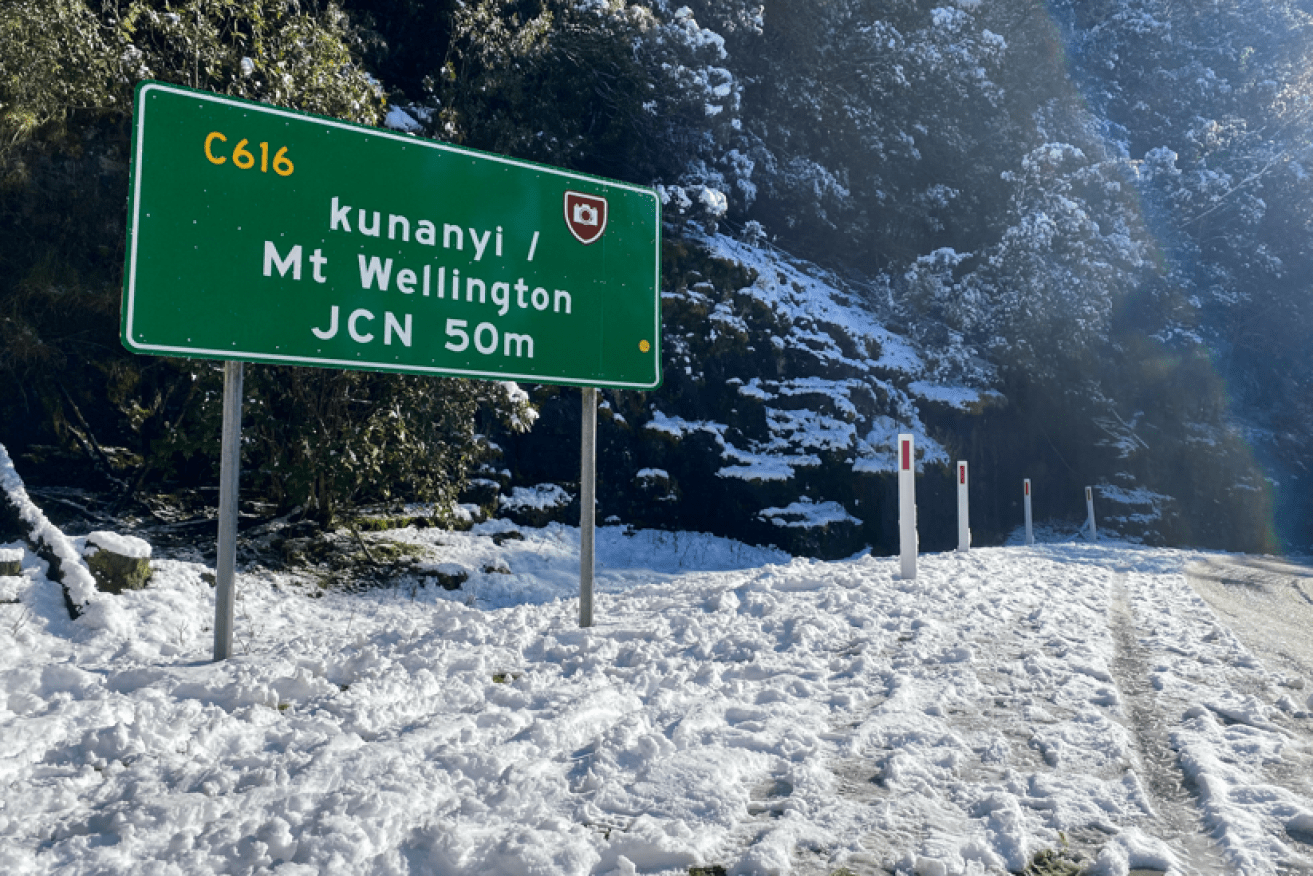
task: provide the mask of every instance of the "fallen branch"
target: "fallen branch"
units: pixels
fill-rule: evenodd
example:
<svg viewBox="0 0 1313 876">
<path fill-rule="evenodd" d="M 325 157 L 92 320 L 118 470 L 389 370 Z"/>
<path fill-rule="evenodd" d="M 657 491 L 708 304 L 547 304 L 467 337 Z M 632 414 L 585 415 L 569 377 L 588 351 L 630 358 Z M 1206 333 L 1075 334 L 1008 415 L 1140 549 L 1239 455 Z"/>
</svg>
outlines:
<svg viewBox="0 0 1313 876">
<path fill-rule="evenodd" d="M 383 568 L 370 551 L 359 532 L 354 523 L 347 523 L 349 528 L 371 564 L 377 569 Z"/>
<path fill-rule="evenodd" d="M 95 580 L 76 548 L 60 529 L 50 522 L 30 498 L 5 448 L 0 444 L 0 506 L 0 510 L 16 524 L 23 538 L 36 553 L 49 564 L 48 578 L 61 584 L 66 607 L 71 618 L 76 619 L 93 599 L 97 591 Z"/>
<path fill-rule="evenodd" d="M 129 484 L 115 476 L 112 463 L 108 456 L 95 437 L 88 423 L 70 394 L 61 382 L 55 382 L 64 401 L 73 414 L 80 428 L 80 432 L 76 429 L 71 430 L 84 446 L 84 451 L 98 461 L 103 473 L 107 479 L 121 490 L 127 489 Z"/>
</svg>

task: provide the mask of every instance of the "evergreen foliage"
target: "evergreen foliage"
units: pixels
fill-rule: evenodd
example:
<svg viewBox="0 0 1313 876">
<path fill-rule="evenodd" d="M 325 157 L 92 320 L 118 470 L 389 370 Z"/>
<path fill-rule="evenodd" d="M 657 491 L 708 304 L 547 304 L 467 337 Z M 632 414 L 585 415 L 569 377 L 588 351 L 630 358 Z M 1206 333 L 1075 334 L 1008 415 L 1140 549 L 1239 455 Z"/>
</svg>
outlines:
<svg viewBox="0 0 1313 876">
<path fill-rule="evenodd" d="M 962 447 L 1001 443 L 1049 454 L 1066 490 L 1115 472 L 1181 501 L 1177 539 L 1269 548 L 1272 494 L 1286 540 L 1308 545 L 1313 447 L 1313 381 L 1310 228 L 1313 17 L 1291 0 L 1186 5 L 1170 0 L 823 0 L 434 0 L 40 0 L 9 0 L 0 13 L 0 377 L 18 390 L 0 403 L 7 441 L 77 445 L 110 476 L 194 478 L 210 464 L 215 369 L 210 365 L 126 357 L 116 341 L 130 88 L 147 76 L 376 124 L 389 104 L 413 117 L 423 135 L 660 188 L 672 251 L 684 252 L 681 236 L 718 228 L 841 272 L 881 320 L 921 345 L 936 381 L 1000 392 L 1010 411 L 957 436 Z M 402 494 L 446 499 L 479 452 L 476 429 L 524 419 L 511 393 L 449 381 L 253 368 L 247 463 L 263 491 L 283 506 L 304 505 L 327 517 L 337 502 Z M 129 471 L 101 446 L 130 447 Z M 1229 502 L 1236 520 L 1208 523 Z"/>
<path fill-rule="evenodd" d="M 19 432 L 19 444 L 77 442 L 90 454 L 107 444 L 135 449 L 126 460 L 99 453 L 100 473 L 126 490 L 164 477 L 185 483 L 210 476 L 217 451 L 221 390 L 217 367 L 201 362 L 130 357 L 116 338 L 121 273 L 131 95 L 137 81 L 152 78 L 370 124 L 380 121 L 384 95 L 359 62 L 360 33 L 339 7 L 332 3 L 216 0 L 16 1 L 0 11 L 0 284 L 0 379 L 18 391 L 0 402 L 9 432 Z M 343 502 L 405 499 L 450 503 L 478 451 L 473 430 L 480 405 L 510 417 L 523 412 L 511 393 L 463 382 L 261 366 L 248 369 L 245 456 L 249 487 L 287 509 L 299 506 L 327 522 Z"/>
</svg>

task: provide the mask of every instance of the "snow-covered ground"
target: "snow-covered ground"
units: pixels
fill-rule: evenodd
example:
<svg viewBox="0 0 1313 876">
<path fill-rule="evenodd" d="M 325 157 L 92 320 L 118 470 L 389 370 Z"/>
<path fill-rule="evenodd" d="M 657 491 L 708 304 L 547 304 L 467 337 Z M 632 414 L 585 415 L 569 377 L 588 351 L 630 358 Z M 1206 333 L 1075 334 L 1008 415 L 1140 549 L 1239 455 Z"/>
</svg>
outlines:
<svg viewBox="0 0 1313 876">
<path fill-rule="evenodd" d="M 1104 873 L 1313 873 L 1313 682 L 1298 645 L 1255 651 L 1244 639 L 1264 640 L 1260 618 L 1294 599 L 1268 569 L 1270 590 L 1236 583 L 1237 558 L 1117 545 L 1070 544 L 922 556 L 917 580 L 899 580 L 896 557 L 814 562 L 691 533 L 599 531 L 597 626 L 577 629 L 577 530 L 556 526 L 493 540 L 507 525 L 496 522 L 465 533 L 405 529 L 379 536 L 413 543 L 431 569 L 468 571 L 464 589 L 448 592 L 423 575 L 362 592 L 323 591 L 307 579 L 248 568 L 238 578 L 236 658 L 211 664 L 213 593 L 199 564 L 158 558 L 148 589 L 98 599 L 74 622 L 39 559 L 25 552 L 23 577 L 3 579 L 0 609 L 0 872 L 7 874 L 596 874 L 669 873 L 926 874 L 1017 872 L 1046 848 Z M 1194 588 L 1200 583 L 1252 612 L 1235 630 Z M 1288 575 L 1295 593 L 1313 596 L 1298 568 Z"/>
</svg>

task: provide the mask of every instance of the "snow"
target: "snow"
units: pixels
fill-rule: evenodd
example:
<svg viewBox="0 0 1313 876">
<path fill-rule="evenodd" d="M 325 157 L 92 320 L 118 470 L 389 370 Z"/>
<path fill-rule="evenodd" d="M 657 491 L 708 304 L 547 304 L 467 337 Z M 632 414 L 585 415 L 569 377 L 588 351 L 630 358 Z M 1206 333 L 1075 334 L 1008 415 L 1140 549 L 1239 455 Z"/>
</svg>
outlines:
<svg viewBox="0 0 1313 876">
<path fill-rule="evenodd" d="M 404 110 L 394 105 L 389 107 L 383 123 L 385 127 L 405 133 L 413 133 L 422 131 L 423 125 Z"/>
<path fill-rule="evenodd" d="M 38 544 L 42 544 L 60 563 L 63 589 L 72 604 L 81 608 L 92 603 L 97 593 L 95 581 L 76 547 L 44 514 L 31 500 L 4 446 L 0 444 L 0 489 L 6 494 L 8 502 L 26 528 L 28 537 Z"/>
<path fill-rule="evenodd" d="M 808 468 L 820 466 L 821 462 L 820 457 L 810 454 L 796 454 L 758 453 L 742 450 L 727 442 L 723 442 L 724 456 L 737 464 L 724 466 L 717 471 L 717 477 L 738 479 L 751 482 L 788 481 L 794 477 L 796 468 Z"/>
<path fill-rule="evenodd" d="M 530 405 L 530 396 L 515 381 L 498 381 L 499 384 L 505 393 L 506 399 L 514 410 L 511 424 L 514 431 L 528 431 L 539 416 L 538 411 Z"/>
<path fill-rule="evenodd" d="M 777 440 L 787 446 L 798 448 L 840 452 L 851 446 L 854 440 L 856 431 L 852 424 L 844 420 L 819 414 L 810 410 L 781 410 L 767 407 L 766 411 L 768 426 L 772 435 L 777 436 Z"/>
<path fill-rule="evenodd" d="M 1109 484 L 1101 484 L 1094 487 L 1100 497 L 1110 501 L 1126 505 L 1141 505 L 1152 506 L 1169 499 L 1171 497 L 1140 487 L 1131 489 Z"/>
<path fill-rule="evenodd" d="M 1020 870 L 1038 850 L 1068 847 L 1101 874 L 1146 867 L 1182 874 L 1307 872 L 1313 865 L 1312 665 L 1268 662 L 1196 592 L 1198 570 L 1234 558 L 1116 544 L 1065 544 L 922 556 L 916 580 L 899 580 L 894 557 L 817 562 L 693 533 L 599 529 L 595 628 L 577 629 L 578 531 L 558 524 L 494 542 L 511 524 L 496 520 L 465 533 L 408 528 L 368 536 L 407 542 L 429 559 L 471 574 L 461 591 L 425 584 L 422 568 L 380 589 L 323 591 L 312 579 L 255 567 L 238 570 L 236 657 L 210 663 L 214 595 L 200 564 L 156 555 L 149 587 L 102 600 L 114 624 L 71 621 L 40 560 L 27 554 L 14 605 L 0 605 L 0 865 L 5 874 L 212 873 L 687 874 L 689 866 L 721 866 L 731 873 L 997 873 Z M 1278 583 L 1301 572 L 1238 565 Z"/>
<path fill-rule="evenodd" d="M 722 449 L 722 458 L 734 463 L 719 468 L 716 476 L 753 482 L 788 481 L 794 477 L 796 467 L 809 468 L 821 465 L 821 459 L 814 454 L 791 452 L 791 441 L 776 436 L 771 442 L 753 442 L 763 445 L 756 450 L 741 449 L 725 439 L 728 425 L 705 421 L 691 421 L 675 416 L 669 416 L 660 411 L 655 411 L 645 428 L 668 435 L 677 440 L 699 431 L 709 433 Z M 773 436 L 778 431 L 788 431 L 793 439 L 802 437 L 804 447 L 809 436 L 814 439 L 813 445 L 826 443 L 826 439 L 819 433 L 806 432 L 805 422 L 791 412 L 781 412 L 768 409 L 768 419 Z M 801 422 L 802 436 L 791 431 L 790 426 Z"/>
<path fill-rule="evenodd" d="M 528 487 L 513 487 L 510 496 L 500 496 L 500 507 L 515 511 L 538 510 L 548 510 L 567 505 L 571 499 L 570 494 L 556 484 L 547 483 Z"/>
<path fill-rule="evenodd" d="M 97 550 L 102 549 L 126 558 L 141 559 L 149 559 L 151 555 L 151 545 L 143 539 L 108 531 L 93 531 L 85 537 L 86 545 L 82 552 L 84 556 L 94 554 Z"/>
<path fill-rule="evenodd" d="M 706 186 L 701 186 L 698 195 L 699 200 L 707 210 L 708 215 L 719 218 L 728 212 L 728 198 L 721 192 Z M 707 115 L 714 115 L 720 112 L 722 108 L 718 106 L 707 105 Z"/>
<path fill-rule="evenodd" d="M 769 521 L 776 526 L 791 528 L 818 528 L 837 523 L 845 523 L 860 525 L 862 521 L 849 514 L 839 503 L 830 501 L 815 502 L 805 497 L 783 508 L 767 508 L 760 512 L 758 516 Z"/>
<path fill-rule="evenodd" d="M 775 398 L 775 394 L 770 392 L 763 388 L 759 377 L 753 377 L 752 379 L 738 387 L 738 392 L 745 397 L 761 401 L 768 401 Z"/>
<path fill-rule="evenodd" d="M 981 402 L 983 393 L 979 390 L 966 387 L 945 385 L 921 381 L 914 381 L 908 385 L 909 390 L 917 396 L 926 400 L 936 402 L 965 411 L 969 411 Z"/>
<path fill-rule="evenodd" d="M 835 346 L 832 338 L 821 332 L 810 333 L 824 347 L 815 354 L 867 372 L 871 367 L 918 374 L 925 366 L 910 342 L 885 328 L 866 308 L 841 304 L 839 290 L 822 276 L 802 270 L 774 256 L 767 250 L 734 240 L 724 235 L 715 235 L 701 239 L 713 255 L 737 262 L 757 272 L 758 280 L 750 289 L 750 293 L 795 324 L 794 337 L 804 334 L 799 327 L 813 321 L 829 323 L 841 328 L 855 340 L 874 342 L 882 350 L 879 359 L 872 363 L 847 357 Z"/>
<path fill-rule="evenodd" d="M 723 336 L 747 342 L 747 353 L 765 352 L 763 340 L 789 359 L 790 378 L 776 378 L 778 358 L 768 352 L 725 381 L 739 397 L 753 402 L 742 413 L 731 403 L 723 422 L 682 417 L 676 411 L 652 409 L 643 427 L 678 442 L 702 432 L 722 451 L 717 477 L 787 487 L 795 495 L 776 494 L 769 502 L 778 505 L 799 498 L 798 487 L 812 471 L 832 462 L 850 466 L 855 474 L 893 473 L 897 434 L 913 433 L 918 447 L 918 468 L 952 464 L 946 449 L 931 436 L 921 414 L 931 403 L 971 411 L 1003 399 L 997 391 L 971 383 L 989 377 L 967 357 L 959 336 L 950 347 L 923 356 L 916 343 L 886 328 L 879 313 L 880 287 L 855 289 L 817 267 L 804 265 L 766 246 L 712 234 L 698 239 L 714 257 L 732 261 L 752 271 L 751 285 L 720 291 L 719 301 L 711 298 L 711 284 L 697 283 L 663 292 L 665 299 L 680 299 L 707 314 L 712 339 Z M 684 372 L 692 374 L 684 340 L 692 333 L 676 333 L 667 340 Z M 942 248 L 926 261 L 950 267 L 971 255 Z M 745 236 L 756 240 L 760 228 Z"/>
<path fill-rule="evenodd" d="M 878 416 L 870 420 L 872 428 L 859 444 L 862 454 L 854 463 L 853 470 L 860 473 L 893 473 L 898 470 L 897 451 L 899 434 L 909 431 L 905 425 L 888 417 Z M 923 472 L 926 466 L 931 464 L 950 465 L 950 460 L 947 452 L 936 440 L 914 432 L 915 464 L 917 472 Z"/>
<path fill-rule="evenodd" d="M 969 19 L 962 11 L 944 7 L 932 9 L 931 15 L 934 26 L 952 31 L 962 29 L 968 25 Z"/>
<path fill-rule="evenodd" d="M 677 439 L 699 431 L 707 431 L 718 437 L 722 436 L 727 427 L 722 424 L 706 421 L 690 421 L 677 416 L 668 416 L 660 411 L 654 411 L 651 419 L 644 428 L 654 431 L 663 433 Z"/>
</svg>

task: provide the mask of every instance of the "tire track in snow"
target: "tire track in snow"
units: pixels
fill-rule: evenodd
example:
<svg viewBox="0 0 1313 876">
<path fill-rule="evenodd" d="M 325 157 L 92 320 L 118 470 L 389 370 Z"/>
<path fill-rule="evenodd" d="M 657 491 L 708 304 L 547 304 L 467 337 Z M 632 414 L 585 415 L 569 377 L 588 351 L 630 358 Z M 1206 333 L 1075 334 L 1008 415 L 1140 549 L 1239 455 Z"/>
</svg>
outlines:
<svg viewBox="0 0 1313 876">
<path fill-rule="evenodd" d="M 1265 558 L 1223 556 L 1210 558 L 1190 564 L 1185 570 L 1186 579 L 1213 611 L 1248 648 L 1287 674 L 1292 687 L 1306 697 L 1307 680 L 1313 682 L 1313 642 L 1308 635 L 1313 626 L 1313 569 Z"/>
<path fill-rule="evenodd" d="M 880 748 L 866 752 L 871 724 L 885 707 L 898 708 L 912 690 L 907 677 L 900 676 L 898 665 L 906 660 L 909 645 L 914 642 L 913 619 L 890 613 L 888 603 L 880 612 L 883 637 L 870 653 L 865 646 L 843 652 L 855 660 L 864 656 L 882 667 L 864 702 L 846 717 L 845 723 L 832 729 L 844 742 L 833 747 L 826 767 L 833 777 L 835 794 L 855 810 L 847 826 L 861 851 L 850 850 L 843 856 L 842 867 L 855 876 L 887 876 L 895 871 L 890 866 L 909 850 L 924 846 L 927 829 L 932 818 L 916 818 L 917 828 L 911 828 L 904 811 L 899 811 L 894 798 L 900 796 L 886 785 L 886 758 L 893 752 Z M 795 876 L 829 876 L 839 865 L 831 861 L 812 860 L 799 856 L 795 858 Z M 903 799 L 902 805 L 916 807 L 918 800 Z"/>
<path fill-rule="evenodd" d="M 1109 608 L 1109 626 L 1116 648 L 1112 669 L 1115 682 L 1122 696 L 1134 743 L 1136 756 L 1142 768 L 1143 787 L 1151 799 L 1157 823 L 1153 826 L 1191 874 L 1225 876 L 1233 871 L 1226 864 L 1221 850 L 1208 835 L 1195 791 L 1189 782 L 1169 741 L 1166 718 L 1158 704 L 1150 678 L 1150 654 L 1139 640 L 1133 611 L 1123 581 L 1118 581 Z"/>
<path fill-rule="evenodd" d="M 883 667 L 861 706 L 847 714 L 835 733 L 846 738 L 827 763 L 841 807 L 849 809 L 849 848 L 840 856 L 824 863 L 795 855 L 795 876 L 828 876 L 839 868 L 856 876 L 887 876 L 894 873 L 950 873 L 991 860 L 988 873 L 1002 872 L 1009 837 L 988 835 L 1012 810 L 991 817 L 993 803 L 979 799 L 981 785 L 999 786 L 1015 767 L 1025 772 L 1044 766 L 1030 742 L 1030 734 L 1010 723 L 1016 707 L 1010 677 L 1000 672 L 995 662 L 1014 665 L 1025 657 L 1025 647 L 1014 643 L 979 662 L 979 652 L 993 650 L 994 641 L 974 633 L 962 638 L 956 629 L 940 625 L 926 591 L 916 587 L 896 592 L 881 611 L 882 649 L 871 657 Z M 1013 620 L 1013 609 L 996 609 L 978 600 L 973 609 L 988 615 L 987 624 L 1006 624 Z M 997 676 L 998 688 L 980 702 L 977 677 L 982 673 Z M 932 595 L 951 603 L 964 594 L 936 592 Z"/>
<path fill-rule="evenodd" d="M 1306 800 L 1313 799 L 1313 696 L 1309 695 L 1309 680 L 1313 680 L 1313 643 L 1308 634 L 1313 628 L 1313 570 L 1306 565 L 1268 557 L 1222 555 L 1206 557 L 1187 566 L 1184 571 L 1187 582 L 1231 633 L 1271 671 L 1269 684 L 1253 691 L 1269 706 L 1268 718 L 1287 736 L 1280 755 L 1263 765 L 1266 781 Z M 1313 853 L 1313 831 L 1302 823 L 1285 825 L 1286 838 L 1296 853 L 1306 857 Z M 1288 872 L 1302 872 L 1297 863 Z"/>
</svg>

